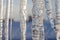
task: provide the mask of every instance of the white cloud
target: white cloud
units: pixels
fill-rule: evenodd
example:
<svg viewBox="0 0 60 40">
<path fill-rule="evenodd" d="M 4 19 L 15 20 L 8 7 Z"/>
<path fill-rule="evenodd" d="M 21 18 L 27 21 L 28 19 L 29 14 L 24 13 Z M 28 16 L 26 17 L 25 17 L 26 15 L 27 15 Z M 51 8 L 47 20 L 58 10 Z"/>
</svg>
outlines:
<svg viewBox="0 0 60 40">
<path fill-rule="evenodd" d="M 19 6 L 14 5 L 13 9 L 13 13 L 11 19 L 13 16 L 13 19 L 18 20 L 20 19 L 19 14 L 20 16 L 19 10 Z"/>
<path fill-rule="evenodd" d="M 20 17 L 18 16 L 20 15 L 19 10 L 19 5 L 16 5 L 20 3 L 17 2 L 19 1 L 17 0 L 16 4 L 15 2 L 14 0 L 14 5 L 13 10 L 14 8 L 13 13 L 13 15 L 9 17 L 12 18 L 16 21 L 19 21 Z M 32 8 L 33 4 L 32 6 L 32 0 L 28 0 L 27 5 L 27 11 L 26 16 L 28 19 L 28 15 L 32 15 Z M 43 14 L 45 15 L 44 18 L 46 20 L 48 20 L 46 13 Z M 5 16 L 6 7 L 4 4 L 4 14 Z"/>
<path fill-rule="evenodd" d="M 18 5 L 19 3 L 17 3 L 18 1 L 15 3 L 15 1 L 14 0 L 13 13 L 12 16 L 9 17 L 14 19 L 15 21 L 19 21 L 20 18 L 19 15 L 21 14 L 19 13 L 19 5 Z M 27 13 L 26 13 L 26 17 L 28 18 L 28 15 L 32 15 L 32 12 L 31 9 L 32 9 L 32 4 L 29 3 L 29 4 L 27 3 Z M 5 19 L 5 13 L 6 13 L 6 1 L 4 1 L 5 4 L 4 4 L 4 14 L 3 14 Z M 17 4 L 16 3 L 17 3 Z M 10 13 L 11 14 L 11 13 Z"/>
</svg>

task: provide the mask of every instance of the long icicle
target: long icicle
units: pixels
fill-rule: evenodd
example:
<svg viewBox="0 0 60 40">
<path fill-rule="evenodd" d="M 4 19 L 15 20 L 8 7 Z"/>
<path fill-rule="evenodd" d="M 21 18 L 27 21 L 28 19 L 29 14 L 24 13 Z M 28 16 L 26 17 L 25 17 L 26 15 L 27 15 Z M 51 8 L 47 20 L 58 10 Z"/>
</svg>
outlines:
<svg viewBox="0 0 60 40">
<path fill-rule="evenodd" d="M 21 34 L 21 40 L 26 40 L 26 12 L 27 0 L 20 0 L 20 22 Z"/>
<path fill-rule="evenodd" d="M 9 40 L 9 34 L 8 36 L 9 32 L 9 21 L 10 9 L 10 0 L 7 0 L 6 12 L 5 17 L 4 29 L 5 31 L 5 40 Z"/>
<path fill-rule="evenodd" d="M 43 20 L 45 11 L 44 7 L 45 5 L 44 4 L 44 0 L 31 0 L 33 1 L 33 5 L 32 12 L 33 13 L 32 20 L 32 39 L 35 40 L 45 40 L 44 35 L 44 29 Z"/>
<path fill-rule="evenodd" d="M 56 9 L 56 18 L 55 21 L 56 19 L 55 23 L 56 31 L 56 36 L 57 40 L 60 40 L 60 0 L 55 0 L 56 5 L 55 3 L 56 6 L 54 7 L 56 7 L 55 11 Z"/>
<path fill-rule="evenodd" d="M 2 40 L 2 36 L 3 24 L 3 0 L 0 0 L 0 40 Z"/>
<path fill-rule="evenodd" d="M 54 30 L 55 32 L 54 20 L 54 13 L 52 5 L 52 0 L 45 0 L 45 2 L 46 12 L 48 16 L 48 18 L 51 24 L 51 26 Z"/>
<path fill-rule="evenodd" d="M 12 18 L 10 20 L 10 40 L 12 40 Z M 13 12 L 13 0 L 11 0 L 11 8 L 10 6 L 11 10 L 10 12 L 11 12 L 10 16 L 12 17 Z"/>
</svg>

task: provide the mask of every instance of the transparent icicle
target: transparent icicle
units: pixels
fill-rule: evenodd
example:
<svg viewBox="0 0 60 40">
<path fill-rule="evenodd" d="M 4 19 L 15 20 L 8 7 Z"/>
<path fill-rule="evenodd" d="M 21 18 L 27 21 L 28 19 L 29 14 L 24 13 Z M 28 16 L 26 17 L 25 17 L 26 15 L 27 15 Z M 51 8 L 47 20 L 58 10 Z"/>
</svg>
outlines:
<svg viewBox="0 0 60 40">
<path fill-rule="evenodd" d="M 3 0 L 0 0 L 0 40 L 2 40 L 2 36 L 3 24 Z"/>
<path fill-rule="evenodd" d="M 7 0 L 6 11 L 5 17 L 4 26 L 5 36 L 5 40 L 9 40 L 9 22 L 10 10 L 10 0 Z"/>
<path fill-rule="evenodd" d="M 11 17 L 10 20 L 10 40 L 12 40 L 12 19 Z M 12 18 L 13 12 L 13 0 L 11 0 L 10 9 L 11 7 L 10 12 L 11 14 L 10 15 Z"/>
<path fill-rule="evenodd" d="M 55 23 L 56 31 L 56 36 L 57 40 L 60 40 L 60 0 L 55 0 L 56 5 L 55 3 L 56 7 L 55 5 L 56 9 L 56 19 Z"/>
<path fill-rule="evenodd" d="M 44 27 L 43 22 L 44 12 L 45 14 L 44 9 L 45 11 L 44 6 L 44 0 L 32 0 L 33 4 L 32 13 L 33 13 L 32 20 L 32 39 L 35 40 L 45 40 L 44 37 Z"/>
<path fill-rule="evenodd" d="M 48 16 L 48 18 L 51 24 L 51 26 L 54 30 L 55 32 L 54 20 L 54 13 L 52 5 L 52 0 L 45 0 L 45 2 L 46 12 Z"/>
<path fill-rule="evenodd" d="M 21 40 L 26 40 L 26 12 L 27 0 L 20 0 L 20 22 L 21 34 Z"/>
</svg>

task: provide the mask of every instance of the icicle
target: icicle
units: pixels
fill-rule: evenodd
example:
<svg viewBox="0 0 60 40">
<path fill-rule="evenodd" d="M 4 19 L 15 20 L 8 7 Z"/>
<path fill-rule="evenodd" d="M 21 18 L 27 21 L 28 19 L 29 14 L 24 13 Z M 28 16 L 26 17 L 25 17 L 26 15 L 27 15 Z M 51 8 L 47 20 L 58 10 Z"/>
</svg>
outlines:
<svg viewBox="0 0 60 40">
<path fill-rule="evenodd" d="M 54 13 L 52 5 L 52 0 L 45 0 L 45 4 L 46 10 L 48 17 L 49 20 L 51 24 L 51 26 L 54 30 L 55 32 L 54 20 Z"/>
<path fill-rule="evenodd" d="M 4 29 L 5 33 L 5 40 L 9 40 L 9 22 L 10 10 L 10 0 L 7 0 L 6 12 L 5 17 Z"/>
<path fill-rule="evenodd" d="M 10 20 L 10 40 L 12 40 L 12 17 Z M 11 6 L 10 4 L 11 8 L 10 6 L 11 10 L 10 9 L 11 12 L 10 16 L 12 16 L 13 12 L 13 0 L 11 0 Z"/>
<path fill-rule="evenodd" d="M 2 36 L 3 24 L 3 0 L 0 0 L 0 40 L 2 40 Z"/>
<path fill-rule="evenodd" d="M 44 37 L 44 27 L 43 23 L 44 11 L 45 10 L 44 7 L 44 0 L 32 0 L 33 2 L 33 6 L 32 11 L 33 15 L 32 22 L 32 39 L 35 40 L 45 40 Z"/>
<path fill-rule="evenodd" d="M 21 40 L 26 40 L 26 12 L 27 0 L 20 0 L 20 22 L 21 34 Z"/>
<path fill-rule="evenodd" d="M 56 36 L 57 40 L 60 40 L 60 0 L 55 0 L 56 5 L 55 3 L 56 7 L 55 5 L 56 9 L 56 19 L 55 23 L 56 31 Z"/>
</svg>

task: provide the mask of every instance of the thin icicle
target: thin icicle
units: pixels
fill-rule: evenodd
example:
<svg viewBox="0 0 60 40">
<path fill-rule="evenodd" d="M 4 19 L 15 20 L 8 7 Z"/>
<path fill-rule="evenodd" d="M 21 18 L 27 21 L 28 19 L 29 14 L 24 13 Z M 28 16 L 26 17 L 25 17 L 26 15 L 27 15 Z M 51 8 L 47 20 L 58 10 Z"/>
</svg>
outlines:
<svg viewBox="0 0 60 40">
<path fill-rule="evenodd" d="M 12 40 L 12 17 L 10 20 L 10 40 Z M 11 0 L 11 4 L 10 7 L 11 5 L 10 9 L 11 8 L 10 12 L 11 12 L 10 16 L 12 16 L 13 12 L 13 0 Z"/>
<path fill-rule="evenodd" d="M 0 0 L 0 40 L 2 40 L 2 36 L 3 24 L 3 0 Z"/>
<path fill-rule="evenodd" d="M 9 40 L 9 22 L 10 10 L 10 0 L 7 0 L 7 5 L 6 6 L 7 8 L 6 9 L 5 20 L 4 26 L 5 30 L 4 28 L 5 34 L 5 40 Z"/>
<path fill-rule="evenodd" d="M 21 34 L 21 40 L 26 40 L 26 12 L 27 0 L 20 0 L 20 22 Z"/>
<path fill-rule="evenodd" d="M 44 0 L 32 0 L 33 2 L 33 6 L 32 11 L 33 15 L 32 20 L 32 39 L 35 40 L 45 40 L 44 35 L 44 27 L 43 23 L 44 11 L 45 11 L 44 6 Z"/>
<path fill-rule="evenodd" d="M 60 40 L 60 0 L 55 0 L 56 5 L 55 3 L 56 7 L 55 5 L 56 9 L 56 19 L 55 23 L 57 24 L 55 24 L 56 30 L 56 36 L 57 40 Z"/>
</svg>

